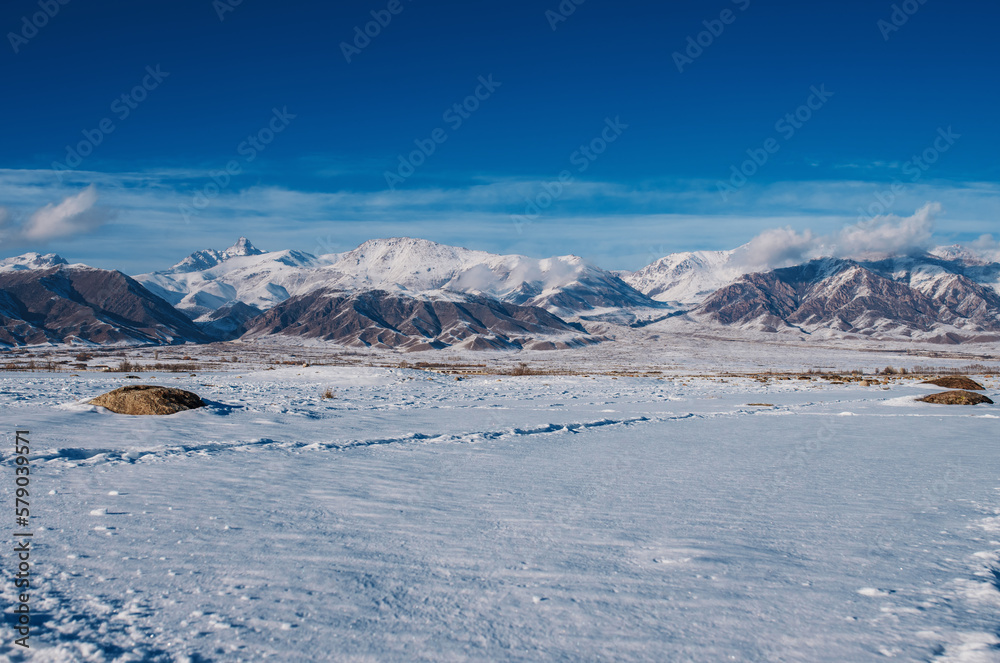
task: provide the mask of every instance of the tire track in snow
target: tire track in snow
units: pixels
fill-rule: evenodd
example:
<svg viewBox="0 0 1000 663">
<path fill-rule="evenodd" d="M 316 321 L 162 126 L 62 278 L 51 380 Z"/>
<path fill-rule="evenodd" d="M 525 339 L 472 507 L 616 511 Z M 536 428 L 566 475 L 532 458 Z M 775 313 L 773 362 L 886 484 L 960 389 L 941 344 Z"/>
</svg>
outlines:
<svg viewBox="0 0 1000 663">
<path fill-rule="evenodd" d="M 494 441 L 539 435 L 566 433 L 578 433 L 590 429 L 687 419 L 702 416 L 691 413 L 668 417 L 656 417 L 642 416 L 624 419 L 603 419 L 586 422 L 551 423 L 531 428 L 513 428 L 501 430 L 438 434 L 416 433 L 399 437 L 323 442 L 307 442 L 281 441 L 270 438 L 260 438 L 256 440 L 168 446 L 148 449 L 60 448 L 47 450 L 31 456 L 32 462 L 63 463 L 69 467 L 156 461 L 188 456 L 210 456 L 233 451 L 255 451 L 259 449 L 275 449 L 291 451 L 337 451 L 376 446 L 422 443 L 469 443 Z M 3 459 L 0 465 L 11 465 L 12 459 L 8 457 Z"/>
<path fill-rule="evenodd" d="M 270 438 L 259 438 L 253 440 L 153 447 L 147 449 L 70 447 L 49 449 L 30 456 L 32 462 L 61 463 L 68 467 L 159 461 L 178 457 L 209 456 L 235 451 L 277 450 L 296 451 L 337 451 L 376 446 L 422 443 L 474 443 L 562 433 L 576 434 L 587 430 L 608 427 L 662 423 L 692 419 L 707 419 L 719 417 L 752 416 L 765 416 L 776 413 L 740 407 L 731 411 L 700 413 L 691 412 L 667 416 L 645 415 L 622 419 L 603 419 L 586 422 L 551 423 L 529 428 L 509 428 L 500 430 L 434 434 L 418 433 L 396 437 L 324 442 L 281 441 Z M 13 456 L 0 456 L 0 466 L 10 466 Z"/>
</svg>

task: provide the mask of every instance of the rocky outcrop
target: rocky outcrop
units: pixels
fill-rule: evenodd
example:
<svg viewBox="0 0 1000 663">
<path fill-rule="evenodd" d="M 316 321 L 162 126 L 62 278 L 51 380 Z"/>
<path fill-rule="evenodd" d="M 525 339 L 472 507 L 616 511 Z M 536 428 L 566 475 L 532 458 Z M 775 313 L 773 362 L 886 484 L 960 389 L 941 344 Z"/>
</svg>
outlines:
<svg viewBox="0 0 1000 663">
<path fill-rule="evenodd" d="M 985 390 L 984 386 L 966 376 L 948 376 L 945 377 L 923 382 L 920 384 L 927 384 L 937 386 L 948 389 L 972 391 L 981 391 Z"/>
<path fill-rule="evenodd" d="M 950 391 L 933 394 L 918 399 L 919 401 L 933 404 L 960 405 L 994 404 L 993 401 L 984 395 L 962 390 L 954 390 Z"/>
<path fill-rule="evenodd" d="M 117 414 L 136 415 L 169 415 L 206 406 L 203 400 L 194 393 L 174 388 L 150 385 L 134 385 L 119 388 L 90 400 L 90 404 L 103 407 Z"/>
</svg>

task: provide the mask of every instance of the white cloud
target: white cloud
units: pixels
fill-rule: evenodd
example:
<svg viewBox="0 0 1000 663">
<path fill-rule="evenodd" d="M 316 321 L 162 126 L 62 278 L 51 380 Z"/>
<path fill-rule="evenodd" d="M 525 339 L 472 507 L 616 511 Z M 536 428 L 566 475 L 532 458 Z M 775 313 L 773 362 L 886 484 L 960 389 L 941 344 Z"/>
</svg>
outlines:
<svg viewBox="0 0 1000 663">
<path fill-rule="evenodd" d="M 95 207 L 98 198 L 95 185 L 91 184 L 80 192 L 68 196 L 58 203 L 50 203 L 35 211 L 21 224 L 12 220 L 12 214 L 7 210 L 0 207 L 0 236 L 5 244 L 45 243 L 50 240 L 71 237 L 93 231 L 112 217 L 109 211 Z"/>
<path fill-rule="evenodd" d="M 777 267 L 790 264 L 800 263 L 808 259 L 815 248 L 816 239 L 810 230 L 800 233 L 789 227 L 768 230 L 755 237 L 744 247 L 745 251 L 742 262 L 751 267 Z"/>
<path fill-rule="evenodd" d="M 938 203 L 927 203 L 912 216 L 903 218 L 893 215 L 879 216 L 868 222 L 864 222 L 844 228 L 834 240 L 831 255 L 848 258 L 864 258 L 891 255 L 906 255 L 925 252 L 933 246 L 933 236 L 934 216 L 942 211 L 942 206 Z"/>
<path fill-rule="evenodd" d="M 268 178 L 234 178 L 233 183 L 188 220 L 179 212 L 182 205 L 191 206 L 193 192 L 209 181 L 206 173 L 185 169 L 101 173 L 92 171 L 59 172 L 0 169 L 0 199 L 10 212 L 6 228 L 0 221 L 0 247 L 42 243 L 18 232 L 37 211 L 41 201 L 54 201 L 47 214 L 52 216 L 63 198 L 75 198 L 93 184 L 101 199 L 82 216 L 33 226 L 35 237 L 50 237 L 55 230 L 81 232 L 48 241 L 46 250 L 57 250 L 74 259 L 137 273 L 171 264 L 198 248 L 230 246 L 240 234 L 267 248 L 296 248 L 316 253 L 346 251 L 372 237 L 407 235 L 499 253 L 522 253 L 538 257 L 575 253 L 608 268 L 637 269 L 670 252 L 705 249 L 729 249 L 754 239 L 754 261 L 776 263 L 819 254 L 837 255 L 861 249 L 919 244 L 919 224 L 909 229 L 910 239 L 895 217 L 884 217 L 864 225 L 865 211 L 885 185 L 855 180 L 782 182 L 748 186 L 723 205 L 712 180 L 653 180 L 627 184 L 580 179 L 519 233 L 511 220 L 551 179 L 469 177 L 464 185 L 441 187 L 402 187 L 394 192 L 342 187 L 331 181 L 328 190 L 299 190 L 268 183 Z M 919 209 L 928 200 L 939 201 L 949 214 L 934 240 L 943 245 L 992 232 L 1000 207 L 1000 184 L 984 182 L 926 182 L 910 185 L 896 195 L 892 211 Z M 107 241 L 108 233 L 86 237 L 100 207 L 116 210 L 114 243 Z"/>
<path fill-rule="evenodd" d="M 968 245 L 970 250 L 981 258 L 1000 262 L 1000 240 L 998 240 L 991 234 L 984 234 Z"/>
<path fill-rule="evenodd" d="M 775 268 L 801 263 L 814 258 L 829 257 L 852 259 L 876 259 L 884 257 L 924 253 L 933 247 L 934 216 L 942 211 L 940 203 L 927 203 L 910 217 L 886 215 L 845 227 L 838 232 L 827 235 L 815 235 L 809 230 L 799 232 L 789 227 L 768 230 L 756 236 L 744 246 L 741 262 L 752 268 Z"/>
<path fill-rule="evenodd" d="M 75 235 L 92 230 L 103 223 L 103 216 L 93 209 L 97 201 L 97 193 L 93 184 L 77 194 L 66 198 L 59 203 L 46 205 L 34 213 L 23 226 L 22 231 L 23 237 L 29 241 L 46 241 L 51 239 Z"/>
</svg>

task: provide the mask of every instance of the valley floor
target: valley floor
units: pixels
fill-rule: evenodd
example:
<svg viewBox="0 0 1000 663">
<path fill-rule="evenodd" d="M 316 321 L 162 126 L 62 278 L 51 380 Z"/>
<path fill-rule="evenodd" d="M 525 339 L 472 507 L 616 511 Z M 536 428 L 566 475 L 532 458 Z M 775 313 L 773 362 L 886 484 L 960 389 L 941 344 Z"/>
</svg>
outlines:
<svg viewBox="0 0 1000 663">
<path fill-rule="evenodd" d="M 210 401 L 209 407 L 166 417 L 124 417 L 86 405 L 84 400 L 131 381 L 116 373 L 1 373 L 0 406 L 4 419 L 2 537 L 12 541 L 13 467 L 10 450 L 15 427 L 31 430 L 35 591 L 31 657 L 12 645 L 12 553 L 3 553 L 3 603 L 7 618 L 0 659 L 15 661 L 668 661 L 1000 661 L 1000 412 L 995 406 L 947 407 L 914 402 L 930 388 L 906 380 L 866 387 L 821 379 L 784 381 L 672 374 L 632 377 L 603 374 L 456 377 L 411 368 L 300 365 L 261 370 L 140 374 L 143 382 L 188 388 Z M 887 360 L 855 353 L 830 358 L 849 368 Z M 987 378 L 988 395 L 998 401 L 998 379 Z"/>
</svg>

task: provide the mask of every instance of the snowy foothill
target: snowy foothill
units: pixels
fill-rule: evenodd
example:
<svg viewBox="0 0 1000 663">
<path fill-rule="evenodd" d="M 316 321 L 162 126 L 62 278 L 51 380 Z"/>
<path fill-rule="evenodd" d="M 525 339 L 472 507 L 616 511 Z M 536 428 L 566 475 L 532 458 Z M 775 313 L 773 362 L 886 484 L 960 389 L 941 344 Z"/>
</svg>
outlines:
<svg viewBox="0 0 1000 663">
<path fill-rule="evenodd" d="M 442 661 L 626 660 L 757 661 L 993 661 L 1000 645 L 1000 462 L 996 406 L 951 407 L 916 402 L 929 388 L 898 374 L 863 386 L 835 375 L 755 374 L 769 350 L 742 351 L 744 375 L 693 367 L 726 356 L 726 342 L 702 348 L 702 359 L 612 363 L 597 350 L 538 353 L 528 367 L 499 353 L 436 354 L 441 366 L 412 367 L 431 355 L 343 355 L 325 365 L 319 348 L 284 349 L 284 365 L 251 353 L 194 373 L 147 370 L 131 374 L 91 370 L 0 373 L 0 403 L 9 427 L 31 430 L 35 580 L 33 652 L 27 657 L 4 638 L 0 661 Z M 123 384 L 159 384 L 196 392 L 208 406 L 164 417 L 116 415 L 87 401 Z M 795 349 L 771 354 L 771 365 L 883 367 L 894 355 L 817 349 L 808 365 Z M 976 375 L 996 401 L 999 379 Z M 13 585 L 3 583 L 4 606 L 11 612 Z M 5 503 L 12 503 L 12 481 L 2 481 Z M 11 473 L 12 459 L 5 448 L 0 465 Z"/>
</svg>

